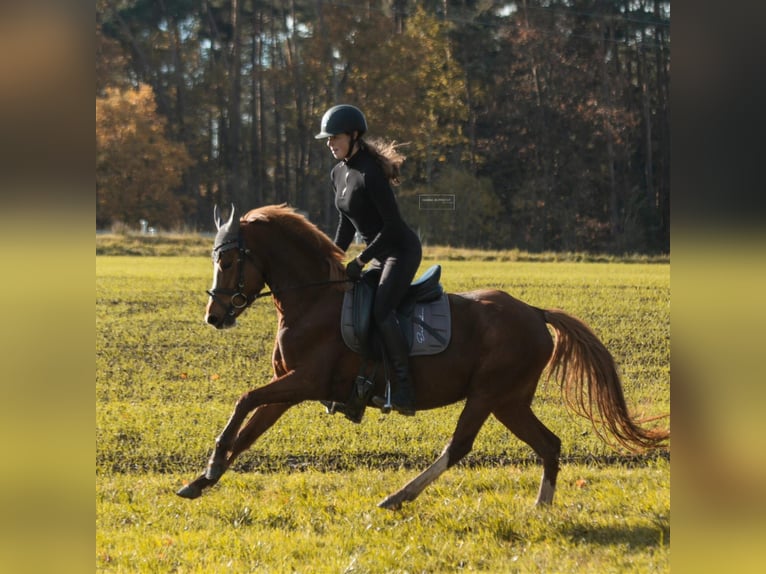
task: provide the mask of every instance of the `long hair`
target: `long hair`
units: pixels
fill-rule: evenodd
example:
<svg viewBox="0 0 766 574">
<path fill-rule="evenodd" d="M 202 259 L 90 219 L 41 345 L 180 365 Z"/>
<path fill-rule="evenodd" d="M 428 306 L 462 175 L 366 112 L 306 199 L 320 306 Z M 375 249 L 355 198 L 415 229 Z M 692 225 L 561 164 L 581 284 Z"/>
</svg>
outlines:
<svg viewBox="0 0 766 574">
<path fill-rule="evenodd" d="M 360 140 L 362 147 L 368 150 L 378 162 L 381 166 L 386 177 L 392 185 L 397 185 L 401 184 L 400 175 L 401 166 L 407 157 L 401 153 L 398 148 L 407 144 L 398 144 L 394 141 L 389 142 L 378 139 Z"/>
</svg>

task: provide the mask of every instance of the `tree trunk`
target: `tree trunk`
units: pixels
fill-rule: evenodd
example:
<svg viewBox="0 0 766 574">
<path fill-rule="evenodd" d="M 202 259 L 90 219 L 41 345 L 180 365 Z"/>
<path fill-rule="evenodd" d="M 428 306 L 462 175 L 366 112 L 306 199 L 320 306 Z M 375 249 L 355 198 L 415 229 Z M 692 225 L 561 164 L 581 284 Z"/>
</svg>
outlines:
<svg viewBox="0 0 766 574">
<path fill-rule="evenodd" d="M 241 172 L 241 133 L 242 127 L 241 104 L 241 47 L 240 0 L 231 0 L 231 14 L 230 19 L 232 30 L 232 38 L 231 55 L 228 71 L 229 82 L 228 107 L 228 120 L 229 126 L 228 130 L 227 161 L 226 169 L 229 195 L 237 205 L 247 205 Z"/>
</svg>

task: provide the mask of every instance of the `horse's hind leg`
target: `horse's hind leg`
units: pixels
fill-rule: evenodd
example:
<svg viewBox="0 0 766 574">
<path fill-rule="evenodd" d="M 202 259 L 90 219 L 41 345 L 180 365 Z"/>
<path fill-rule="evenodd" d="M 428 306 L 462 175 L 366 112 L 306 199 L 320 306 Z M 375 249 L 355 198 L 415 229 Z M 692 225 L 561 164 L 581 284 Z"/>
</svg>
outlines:
<svg viewBox="0 0 766 574">
<path fill-rule="evenodd" d="M 529 405 L 514 405 L 510 407 L 497 408 L 493 412 L 494 416 L 520 439 L 528 444 L 542 460 L 543 468 L 543 473 L 537 498 L 536 505 L 548 504 L 552 503 L 555 491 L 557 477 L 559 469 L 560 439 L 543 424 L 534 414 Z"/>
<path fill-rule="evenodd" d="M 489 408 L 482 403 L 469 399 L 466 404 L 460 416 L 452 438 L 435 462 L 401 489 L 378 504 L 379 507 L 394 510 L 400 509 L 403 502 L 414 500 L 427 486 L 433 482 L 446 470 L 455 464 L 471 450 L 474 441 L 481 427 L 488 417 L 490 412 Z"/>
</svg>

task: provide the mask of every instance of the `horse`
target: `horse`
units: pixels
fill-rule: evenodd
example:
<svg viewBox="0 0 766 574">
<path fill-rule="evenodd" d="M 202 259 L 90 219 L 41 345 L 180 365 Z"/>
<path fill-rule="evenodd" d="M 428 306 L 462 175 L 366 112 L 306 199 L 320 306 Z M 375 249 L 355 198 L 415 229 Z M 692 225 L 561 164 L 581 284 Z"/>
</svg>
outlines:
<svg viewBox="0 0 766 574">
<path fill-rule="evenodd" d="M 536 308 L 500 290 L 484 289 L 461 293 L 447 293 L 453 330 L 448 346 L 436 355 L 411 357 L 410 368 L 415 388 L 415 410 L 423 411 L 465 401 L 451 439 L 433 463 L 411 481 L 379 503 L 378 507 L 395 510 L 414 500 L 431 483 L 470 452 L 478 432 L 491 414 L 536 453 L 542 464 L 542 475 L 535 505 L 550 505 L 553 501 L 559 467 L 561 440 L 539 420 L 530 407 L 543 371 L 560 382 L 564 401 L 569 409 L 591 421 L 600 439 L 636 452 L 665 448 L 670 436 L 669 429 L 649 428 L 629 414 L 615 361 L 602 342 L 583 321 L 561 310 Z M 223 221 L 216 205 L 213 216 L 218 231 L 213 248 L 214 278 L 205 310 L 205 323 L 219 330 L 235 326 L 238 317 L 257 299 L 271 294 L 278 322 L 272 357 L 273 375 L 271 382 L 242 394 L 218 438 L 203 474 L 176 491 L 179 496 L 193 500 L 219 481 L 229 466 L 291 407 L 304 401 L 343 402 L 349 397 L 363 358 L 345 345 L 340 332 L 340 315 L 345 292 L 352 287 L 343 264 L 345 253 L 322 231 L 296 210 L 283 204 L 259 207 L 236 219 L 233 204 L 228 221 Z M 375 381 L 377 395 L 385 393 L 385 381 Z"/>
</svg>

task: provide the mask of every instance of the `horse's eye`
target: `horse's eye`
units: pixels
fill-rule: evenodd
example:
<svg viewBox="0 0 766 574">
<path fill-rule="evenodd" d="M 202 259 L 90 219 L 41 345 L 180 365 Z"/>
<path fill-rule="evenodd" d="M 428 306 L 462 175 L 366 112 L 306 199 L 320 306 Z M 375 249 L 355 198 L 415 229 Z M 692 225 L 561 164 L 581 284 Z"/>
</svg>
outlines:
<svg viewBox="0 0 766 574">
<path fill-rule="evenodd" d="M 221 265 L 221 269 L 223 270 L 227 270 L 232 267 L 233 263 L 230 261 L 228 262 L 222 262 Z"/>
</svg>

